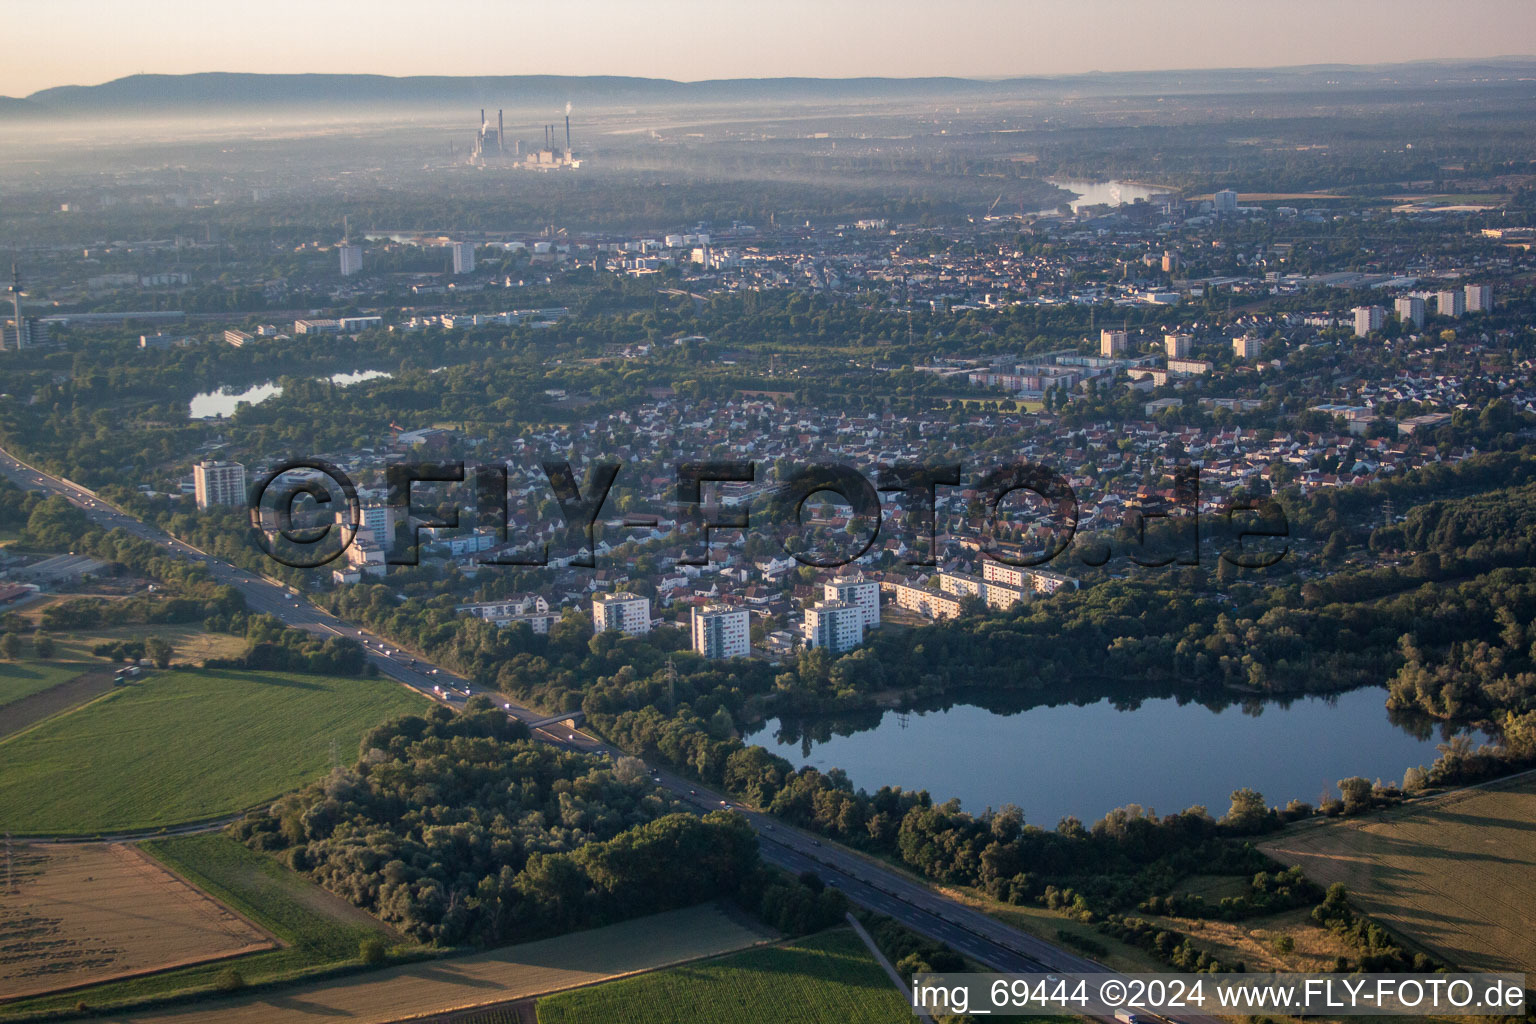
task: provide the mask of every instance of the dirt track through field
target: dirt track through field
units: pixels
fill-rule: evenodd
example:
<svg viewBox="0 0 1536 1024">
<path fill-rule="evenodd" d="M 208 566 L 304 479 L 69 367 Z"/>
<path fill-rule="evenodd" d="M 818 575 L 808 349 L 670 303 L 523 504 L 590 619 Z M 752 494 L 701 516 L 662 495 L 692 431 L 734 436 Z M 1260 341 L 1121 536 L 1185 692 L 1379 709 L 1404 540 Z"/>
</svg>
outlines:
<svg viewBox="0 0 1536 1024">
<path fill-rule="evenodd" d="M 477 954 L 396 967 L 336 980 L 281 988 L 270 993 L 216 1000 L 181 1009 L 103 1015 L 93 1018 L 123 1024 L 258 1024 L 347 1021 L 362 1024 L 381 1024 L 521 999 L 740 949 L 768 940 L 767 934 L 737 921 L 716 906 L 705 905 L 542 941 Z"/>
</svg>

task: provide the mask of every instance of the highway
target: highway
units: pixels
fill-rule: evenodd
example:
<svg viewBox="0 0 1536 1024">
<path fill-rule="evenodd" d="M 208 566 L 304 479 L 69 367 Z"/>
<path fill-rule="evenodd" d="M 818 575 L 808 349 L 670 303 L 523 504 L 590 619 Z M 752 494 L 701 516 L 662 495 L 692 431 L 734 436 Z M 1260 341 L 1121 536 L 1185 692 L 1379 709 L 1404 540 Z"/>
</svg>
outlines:
<svg viewBox="0 0 1536 1024">
<path fill-rule="evenodd" d="M 857 904 L 896 919 L 912 930 L 941 942 L 997 972 L 1108 973 L 1102 965 L 1007 925 L 964 904 L 937 893 L 904 874 L 744 806 L 725 795 L 668 772 L 658 771 L 652 774 L 659 786 L 702 811 L 729 808 L 743 814 L 757 831 L 764 860 L 798 874 L 809 870 Z M 237 587 L 252 610 L 270 614 L 290 626 L 324 636 L 335 635 L 359 640 L 379 672 L 439 703 L 460 708 L 469 695 L 482 695 L 502 706 L 510 716 L 526 723 L 545 722 L 549 715 L 508 701 L 502 693 L 478 686 L 418 656 L 400 651 L 394 643 L 327 613 L 278 582 L 225 563 L 100 500 L 86 489 L 33 468 L 0 448 L 0 472 L 25 488 L 64 496 L 105 529 L 119 528 L 166 548 L 168 553 L 206 565 L 215 580 Z M 537 738 L 562 747 L 616 758 L 623 752 L 580 730 L 555 724 L 535 730 Z M 1182 1024 L 1219 1024 L 1216 1018 L 1180 1015 Z"/>
</svg>

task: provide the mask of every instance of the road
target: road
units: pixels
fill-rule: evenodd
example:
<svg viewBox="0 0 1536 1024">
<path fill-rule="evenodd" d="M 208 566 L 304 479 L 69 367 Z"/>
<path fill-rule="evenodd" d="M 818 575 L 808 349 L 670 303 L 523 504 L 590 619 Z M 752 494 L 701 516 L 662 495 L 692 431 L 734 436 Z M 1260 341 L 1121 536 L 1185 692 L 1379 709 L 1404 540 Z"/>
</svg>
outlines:
<svg viewBox="0 0 1536 1024">
<path fill-rule="evenodd" d="M 655 772 L 658 785 L 702 811 L 729 807 L 744 815 L 758 833 L 764 860 L 797 874 L 810 871 L 858 905 L 884 914 L 998 972 L 1106 973 L 1104 966 L 1012 927 L 853 852 L 747 808 L 731 798 L 670 772 Z M 379 672 L 439 703 L 460 708 L 469 695 L 482 695 L 501 705 L 510 716 L 526 723 L 545 721 L 549 715 L 508 701 L 501 693 L 478 686 L 420 657 L 400 651 L 393 643 L 325 612 L 277 581 L 225 563 L 100 500 L 86 489 L 39 471 L 0 448 L 0 472 L 25 488 L 64 496 L 105 529 L 119 528 L 166 548 L 168 553 L 204 564 L 216 581 L 236 587 L 253 610 L 270 614 L 290 626 L 324 636 L 344 636 L 361 642 Z M 565 748 L 617 758 L 622 752 L 577 728 L 551 725 L 534 731 L 537 738 Z M 1220 1024 L 1216 1018 L 1181 1015 L 1182 1024 Z"/>
</svg>

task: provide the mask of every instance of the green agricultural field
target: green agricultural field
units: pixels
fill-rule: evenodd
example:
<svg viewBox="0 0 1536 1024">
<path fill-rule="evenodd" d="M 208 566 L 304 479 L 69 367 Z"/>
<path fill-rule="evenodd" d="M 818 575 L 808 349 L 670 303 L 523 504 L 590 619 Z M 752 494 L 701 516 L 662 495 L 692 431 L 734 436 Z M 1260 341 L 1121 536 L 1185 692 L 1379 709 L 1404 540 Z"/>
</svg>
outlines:
<svg viewBox="0 0 1536 1024">
<path fill-rule="evenodd" d="M 180 876 L 274 935 L 285 947 L 244 956 L 233 961 L 246 983 L 255 984 L 293 978 L 360 963 L 361 940 L 376 935 L 398 953 L 412 954 L 420 951 L 370 916 L 295 873 L 274 858 L 251 851 L 224 834 L 205 834 L 143 843 L 143 849 Z M 215 962 L 0 1006 L 0 1019 L 74 1008 L 81 1001 L 94 1008 L 131 1005 L 183 993 L 211 990 L 228 963 Z"/>
<path fill-rule="evenodd" d="M 36 693 L 41 692 L 77 676 L 91 666 L 85 664 L 32 660 L 0 661 L 0 707 Z"/>
<path fill-rule="evenodd" d="M 853 931 L 841 929 L 780 946 L 746 952 L 700 964 L 675 968 L 556 995 L 539 1001 L 537 1010 L 538 1024 L 674 1024 L 678 1021 L 729 1021 L 735 1024 L 884 1024 L 911 1018 L 911 1012 L 888 977 Z"/>
<path fill-rule="evenodd" d="M 389 680 L 258 672 L 181 670 L 154 673 L 67 714 L 58 715 L 0 742 L 0 828 L 19 835 L 93 835 L 212 819 L 242 811 L 324 774 L 334 757 L 351 764 L 364 731 L 397 714 L 425 709 L 425 701 Z"/>
</svg>

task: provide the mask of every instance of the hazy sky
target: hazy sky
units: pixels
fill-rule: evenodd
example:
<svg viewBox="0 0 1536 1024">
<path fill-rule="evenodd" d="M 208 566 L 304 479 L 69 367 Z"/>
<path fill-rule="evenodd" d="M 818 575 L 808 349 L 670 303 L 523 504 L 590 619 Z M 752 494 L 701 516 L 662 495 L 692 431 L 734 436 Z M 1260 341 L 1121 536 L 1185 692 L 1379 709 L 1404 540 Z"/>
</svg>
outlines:
<svg viewBox="0 0 1536 1024">
<path fill-rule="evenodd" d="M 1536 0 L 970 0 L 497 0 L 247 0 L 0 0 L 0 95 L 22 95 L 57 84 L 94 84 L 137 72 L 251 71 L 410 74 L 616 74 L 683 79 L 783 76 L 993 76 L 1091 71 L 1394 61 L 1536 53 Z"/>
</svg>

